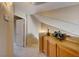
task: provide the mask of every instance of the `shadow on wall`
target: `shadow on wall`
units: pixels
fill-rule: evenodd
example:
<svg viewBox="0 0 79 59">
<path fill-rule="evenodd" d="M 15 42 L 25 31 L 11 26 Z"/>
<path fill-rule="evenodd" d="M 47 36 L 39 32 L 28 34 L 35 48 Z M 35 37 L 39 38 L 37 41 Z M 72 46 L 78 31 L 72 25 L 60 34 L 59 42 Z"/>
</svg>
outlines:
<svg viewBox="0 0 79 59">
<path fill-rule="evenodd" d="M 27 47 L 38 47 L 38 40 L 33 34 L 29 33 L 27 36 L 27 42 L 26 43 Z"/>
</svg>

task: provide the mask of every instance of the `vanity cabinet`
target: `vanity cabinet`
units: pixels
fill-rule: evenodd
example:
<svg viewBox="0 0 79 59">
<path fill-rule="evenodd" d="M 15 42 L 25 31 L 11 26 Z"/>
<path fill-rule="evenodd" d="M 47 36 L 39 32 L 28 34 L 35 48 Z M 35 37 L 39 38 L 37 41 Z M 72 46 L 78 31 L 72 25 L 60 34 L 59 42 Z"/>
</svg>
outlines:
<svg viewBox="0 0 79 59">
<path fill-rule="evenodd" d="M 47 35 L 40 37 L 39 44 L 40 42 L 39 47 L 40 45 L 39 49 L 41 53 L 42 52 L 49 57 L 79 57 L 79 44 L 77 42 L 77 44 L 72 42 L 66 41 L 68 40 L 60 41 L 55 38 L 56 37 L 46 36 Z M 70 39 L 70 38 L 69 37 L 69 39 Z"/>
</svg>

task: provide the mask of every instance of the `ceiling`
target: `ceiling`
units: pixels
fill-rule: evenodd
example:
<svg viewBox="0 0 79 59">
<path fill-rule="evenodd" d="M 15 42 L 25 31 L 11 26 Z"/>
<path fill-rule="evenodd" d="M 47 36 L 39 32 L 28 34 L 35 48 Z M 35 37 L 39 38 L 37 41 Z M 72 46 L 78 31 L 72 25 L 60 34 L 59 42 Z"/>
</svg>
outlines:
<svg viewBox="0 0 79 59">
<path fill-rule="evenodd" d="M 14 9 L 16 12 L 19 11 L 24 13 L 28 13 L 33 14 L 41 12 L 46 11 L 52 10 L 60 8 L 67 7 L 74 5 L 78 5 L 79 3 L 79 2 L 46 2 L 48 3 L 44 2 L 14 2 Z"/>
</svg>

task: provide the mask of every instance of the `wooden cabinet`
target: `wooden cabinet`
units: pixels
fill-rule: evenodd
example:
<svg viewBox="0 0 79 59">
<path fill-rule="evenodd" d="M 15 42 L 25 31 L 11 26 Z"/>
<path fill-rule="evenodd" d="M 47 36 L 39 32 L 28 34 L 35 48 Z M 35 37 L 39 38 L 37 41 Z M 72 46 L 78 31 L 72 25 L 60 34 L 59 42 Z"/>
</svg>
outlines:
<svg viewBox="0 0 79 59">
<path fill-rule="evenodd" d="M 51 57 L 56 57 L 56 43 L 54 41 L 52 44 L 52 40 L 49 40 L 48 43 L 48 56 Z"/>
<path fill-rule="evenodd" d="M 40 46 L 39 47 L 41 52 L 42 52 L 46 55 L 50 57 L 74 57 L 78 56 L 79 58 L 79 44 L 73 43 L 66 40 L 62 41 L 57 40 L 55 37 L 46 36 L 42 36 L 41 38 L 40 36 L 40 43 L 39 41 L 40 45 L 39 43 Z"/>
<path fill-rule="evenodd" d="M 57 45 L 57 56 L 62 57 L 75 57 L 79 56 L 79 52 L 76 51 L 67 47 L 59 45 Z"/>
</svg>

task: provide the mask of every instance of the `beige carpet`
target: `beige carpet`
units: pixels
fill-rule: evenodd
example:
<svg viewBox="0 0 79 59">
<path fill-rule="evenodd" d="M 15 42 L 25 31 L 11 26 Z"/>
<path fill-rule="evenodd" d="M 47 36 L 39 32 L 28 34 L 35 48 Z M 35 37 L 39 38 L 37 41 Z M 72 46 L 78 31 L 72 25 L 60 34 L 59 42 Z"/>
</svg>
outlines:
<svg viewBox="0 0 79 59">
<path fill-rule="evenodd" d="M 14 44 L 14 57 L 47 57 L 42 53 L 40 53 L 38 48 L 36 47 L 37 48 L 30 47 L 22 48 L 24 47 L 16 46 L 16 44 Z"/>
</svg>

